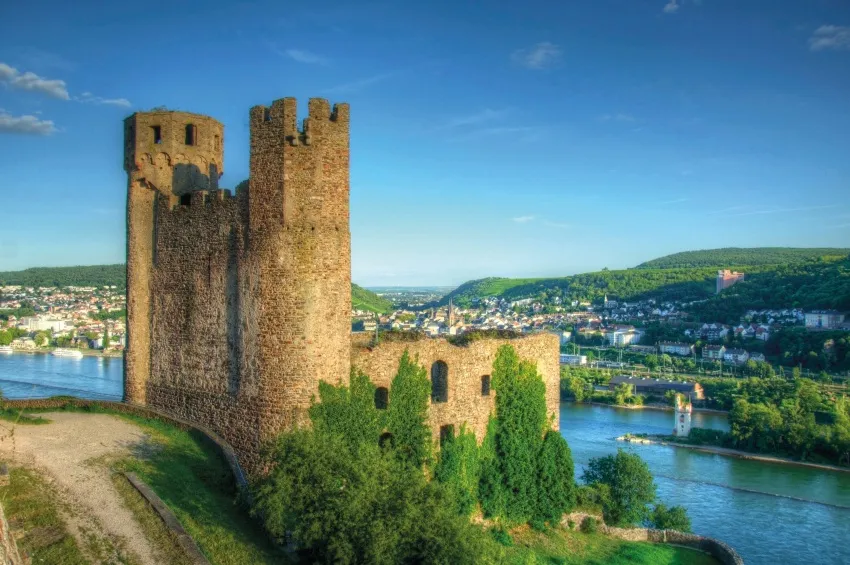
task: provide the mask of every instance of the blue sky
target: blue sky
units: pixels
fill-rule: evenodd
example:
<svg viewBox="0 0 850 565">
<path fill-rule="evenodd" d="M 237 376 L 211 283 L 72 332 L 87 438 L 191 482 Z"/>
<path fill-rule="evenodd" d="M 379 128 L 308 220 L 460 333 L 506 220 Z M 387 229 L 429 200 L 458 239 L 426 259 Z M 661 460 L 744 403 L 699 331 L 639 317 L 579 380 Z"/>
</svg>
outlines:
<svg viewBox="0 0 850 565">
<path fill-rule="evenodd" d="M 3 8 L 0 68 L 0 270 L 51 265 L 123 262 L 126 178 L 122 166 L 122 118 L 160 105 L 214 116 L 226 125 L 224 187 L 233 187 L 248 176 L 248 109 L 293 95 L 304 110 L 309 96 L 352 104 L 351 219 L 354 281 L 366 285 L 456 284 L 485 276 L 556 276 L 603 268 L 622 268 L 674 251 L 729 246 L 848 246 L 850 242 L 850 4 L 844 0 L 566 0 L 510 2 L 232 2 L 110 3 L 81 0 L 74 2 L 17 2 Z"/>
</svg>

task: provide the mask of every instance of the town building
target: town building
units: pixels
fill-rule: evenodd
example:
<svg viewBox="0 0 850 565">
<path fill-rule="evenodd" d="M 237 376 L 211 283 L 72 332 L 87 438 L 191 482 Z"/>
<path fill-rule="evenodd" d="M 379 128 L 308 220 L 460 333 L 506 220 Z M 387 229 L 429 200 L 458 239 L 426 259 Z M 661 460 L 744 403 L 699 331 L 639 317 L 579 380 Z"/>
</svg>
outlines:
<svg viewBox="0 0 850 565">
<path fill-rule="evenodd" d="M 702 350 L 702 358 L 705 359 L 723 361 L 726 350 L 725 346 L 721 345 L 705 345 Z"/>
<path fill-rule="evenodd" d="M 659 342 L 659 351 L 663 353 L 682 356 L 690 356 L 693 352 L 693 345 L 680 342 Z"/>
<path fill-rule="evenodd" d="M 587 356 L 583 355 L 560 354 L 560 365 L 587 365 Z"/>
<path fill-rule="evenodd" d="M 742 349 L 733 348 L 725 351 L 723 355 L 723 358 L 725 362 L 734 364 L 738 365 L 743 364 L 749 359 L 749 355 L 747 351 Z"/>
<path fill-rule="evenodd" d="M 625 383 L 633 387 L 633 393 L 638 394 L 662 396 L 669 391 L 673 391 L 684 395 L 688 398 L 694 400 L 699 400 L 704 399 L 704 392 L 703 388 L 699 383 L 693 382 L 681 382 L 669 380 L 640 377 L 634 377 L 627 375 L 613 376 L 609 382 L 609 390 L 614 391 L 619 384 Z"/>
<path fill-rule="evenodd" d="M 805 327 L 813 329 L 838 329 L 844 320 L 845 316 L 836 310 L 813 310 L 815 311 L 805 313 Z"/>
<path fill-rule="evenodd" d="M 723 290 L 730 287 L 739 282 L 744 280 L 745 275 L 742 273 L 735 272 L 728 270 L 719 270 L 717 274 L 716 283 L 716 293 L 719 293 Z"/>
</svg>

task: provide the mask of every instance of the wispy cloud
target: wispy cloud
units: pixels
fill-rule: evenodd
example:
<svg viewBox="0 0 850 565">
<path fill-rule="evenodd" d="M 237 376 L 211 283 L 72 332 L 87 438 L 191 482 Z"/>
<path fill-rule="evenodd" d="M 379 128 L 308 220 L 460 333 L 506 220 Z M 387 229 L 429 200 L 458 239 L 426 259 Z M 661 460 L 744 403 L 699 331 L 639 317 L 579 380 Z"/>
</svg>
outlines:
<svg viewBox="0 0 850 565">
<path fill-rule="evenodd" d="M 545 225 L 549 227 L 553 227 L 561 229 L 566 229 L 572 227 L 572 225 L 567 223 L 564 223 L 549 221 L 548 220 L 543 222 L 544 224 Z"/>
<path fill-rule="evenodd" d="M 628 114 L 619 113 L 617 114 L 607 114 L 600 116 L 599 120 L 606 121 L 610 121 L 627 122 L 629 123 L 637 121 L 634 117 Z"/>
<path fill-rule="evenodd" d="M 42 120 L 35 116 L 29 115 L 14 116 L 0 109 L 0 134 L 9 134 L 28 135 L 47 136 L 57 131 L 53 122 L 49 120 Z"/>
<path fill-rule="evenodd" d="M 486 108 L 480 111 L 462 116 L 457 116 L 448 120 L 441 125 L 438 125 L 436 129 L 450 129 L 465 126 L 479 125 L 488 122 L 504 117 L 509 114 L 509 109 L 494 110 L 489 108 Z"/>
<path fill-rule="evenodd" d="M 21 72 L 17 69 L 5 63 L 0 62 L 0 82 L 16 89 L 33 92 L 38 92 L 54 98 L 65 100 L 69 100 L 70 98 L 65 81 L 57 79 L 47 79 L 39 76 L 31 72 Z"/>
<path fill-rule="evenodd" d="M 680 6 L 676 0 L 670 0 L 663 8 L 663 12 L 670 14 L 675 13 L 679 10 Z"/>
<path fill-rule="evenodd" d="M 550 42 L 541 42 L 531 47 L 519 49 L 512 53 L 511 58 L 514 62 L 530 69 L 536 70 L 540 70 L 550 66 L 559 60 L 561 56 L 561 49 L 556 45 Z"/>
<path fill-rule="evenodd" d="M 125 98 L 116 98 L 112 99 L 108 98 L 103 98 L 99 96 L 95 96 L 88 92 L 84 92 L 81 96 L 74 98 L 78 101 L 85 103 L 89 103 L 97 105 L 110 105 L 128 108 L 132 106 L 131 102 Z"/>
<path fill-rule="evenodd" d="M 347 83 L 341 84 L 327 89 L 323 92 L 337 94 L 358 92 L 377 83 L 382 82 L 395 75 L 397 73 L 389 72 L 375 75 Z"/>
<path fill-rule="evenodd" d="M 850 26 L 822 25 L 814 31 L 812 35 L 809 39 L 809 46 L 811 51 L 833 50 L 843 50 L 850 49 Z"/>
<path fill-rule="evenodd" d="M 735 217 L 757 215 L 767 215 L 780 213 L 799 212 L 834 208 L 834 205 L 823 205 L 821 206 L 802 207 L 790 208 L 772 208 L 755 210 L 740 212 L 726 214 L 727 217 Z"/>
<path fill-rule="evenodd" d="M 525 216 L 521 216 L 512 218 L 512 221 L 516 223 L 527 223 L 533 221 L 536 217 L 532 215 L 527 215 Z"/>
<path fill-rule="evenodd" d="M 295 49 L 288 49 L 284 51 L 285 56 L 299 63 L 325 65 L 329 63 L 328 59 L 319 55 L 305 50 Z"/>
<path fill-rule="evenodd" d="M 683 198 L 679 198 L 661 202 L 657 204 L 660 205 L 667 205 L 681 203 L 687 202 L 691 199 L 684 197 Z"/>
</svg>

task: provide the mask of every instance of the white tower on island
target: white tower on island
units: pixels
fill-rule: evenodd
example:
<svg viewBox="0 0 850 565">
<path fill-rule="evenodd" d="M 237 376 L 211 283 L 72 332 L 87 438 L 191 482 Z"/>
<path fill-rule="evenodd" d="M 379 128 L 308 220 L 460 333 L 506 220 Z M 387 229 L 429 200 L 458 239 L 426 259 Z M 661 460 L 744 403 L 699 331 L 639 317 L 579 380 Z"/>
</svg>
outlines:
<svg viewBox="0 0 850 565">
<path fill-rule="evenodd" d="M 685 399 L 684 395 L 676 394 L 675 417 L 673 435 L 680 437 L 687 437 L 691 429 L 691 424 L 692 406 L 689 400 Z"/>
</svg>

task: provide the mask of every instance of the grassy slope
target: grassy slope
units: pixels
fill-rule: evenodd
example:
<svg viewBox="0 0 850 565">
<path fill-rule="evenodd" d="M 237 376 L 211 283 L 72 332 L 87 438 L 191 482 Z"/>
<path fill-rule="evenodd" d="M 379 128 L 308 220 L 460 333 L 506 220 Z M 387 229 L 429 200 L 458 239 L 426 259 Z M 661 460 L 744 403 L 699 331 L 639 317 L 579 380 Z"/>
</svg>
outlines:
<svg viewBox="0 0 850 565">
<path fill-rule="evenodd" d="M 439 305 L 448 305 L 450 297 L 457 304 L 461 306 L 467 306 L 473 298 L 477 298 L 491 296 L 501 296 L 507 291 L 515 287 L 539 281 L 545 279 L 529 278 L 508 278 L 493 277 L 489 278 L 468 281 L 440 299 Z"/>
<path fill-rule="evenodd" d="M 541 563 L 567 565 L 633 565 L 637 564 L 656 565 L 717 565 L 717 561 L 709 555 L 685 548 L 659 544 L 628 542 L 607 537 L 601 534 L 587 534 L 563 528 L 553 529 L 543 533 L 536 532 L 527 527 L 513 533 L 514 546 L 507 549 L 507 563 L 512 564 Z"/>
<path fill-rule="evenodd" d="M 821 257 L 839 258 L 850 254 L 850 248 L 800 248 L 762 247 L 760 248 L 726 248 L 680 252 L 651 260 L 640 264 L 635 268 L 642 269 L 708 267 L 726 267 L 737 265 L 755 266 L 760 265 L 774 265 L 803 262 Z"/>
<path fill-rule="evenodd" d="M 381 313 L 386 313 L 392 311 L 392 304 L 391 302 L 364 288 L 352 283 L 352 305 L 354 309 L 365 310 Z"/>
</svg>

